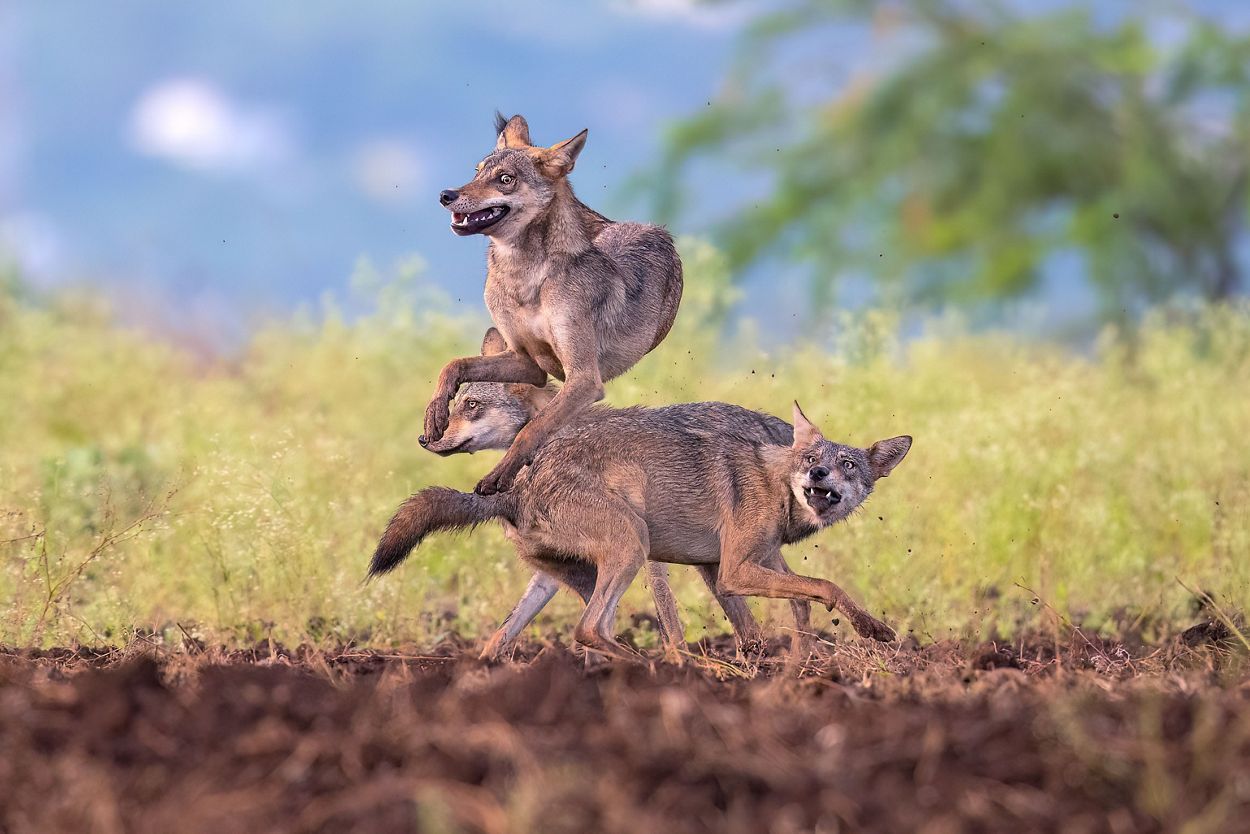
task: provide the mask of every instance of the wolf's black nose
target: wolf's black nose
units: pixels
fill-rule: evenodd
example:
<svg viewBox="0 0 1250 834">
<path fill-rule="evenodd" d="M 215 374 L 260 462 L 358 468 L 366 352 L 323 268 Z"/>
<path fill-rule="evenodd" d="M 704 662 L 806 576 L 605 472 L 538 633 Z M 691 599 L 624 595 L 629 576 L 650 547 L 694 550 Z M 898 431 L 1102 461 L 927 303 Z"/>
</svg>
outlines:
<svg viewBox="0 0 1250 834">
<path fill-rule="evenodd" d="M 809 470 L 809 476 L 812 481 L 820 481 L 825 479 L 829 474 L 829 469 L 822 466 L 815 466 Z"/>
<path fill-rule="evenodd" d="M 418 443 L 423 447 L 427 447 L 429 442 L 424 433 L 418 437 Z"/>
<path fill-rule="evenodd" d="M 440 192 L 439 198 L 441 205 L 446 206 L 458 199 L 459 195 L 458 191 L 446 189 Z"/>
</svg>

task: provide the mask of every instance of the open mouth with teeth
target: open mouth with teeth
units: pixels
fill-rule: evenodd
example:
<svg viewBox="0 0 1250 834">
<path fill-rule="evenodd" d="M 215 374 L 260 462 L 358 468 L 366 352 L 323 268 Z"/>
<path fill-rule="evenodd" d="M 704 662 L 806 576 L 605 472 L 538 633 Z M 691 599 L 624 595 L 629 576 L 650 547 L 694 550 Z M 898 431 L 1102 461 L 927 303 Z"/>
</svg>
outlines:
<svg viewBox="0 0 1250 834">
<path fill-rule="evenodd" d="M 841 501 L 842 496 L 835 490 L 812 486 L 804 486 L 803 492 L 809 507 L 819 515 L 822 515 Z"/>
<path fill-rule="evenodd" d="M 507 214 L 509 210 L 506 206 L 494 206 L 467 213 L 452 212 L 451 228 L 458 235 L 467 235 L 479 233 L 502 220 Z"/>
</svg>

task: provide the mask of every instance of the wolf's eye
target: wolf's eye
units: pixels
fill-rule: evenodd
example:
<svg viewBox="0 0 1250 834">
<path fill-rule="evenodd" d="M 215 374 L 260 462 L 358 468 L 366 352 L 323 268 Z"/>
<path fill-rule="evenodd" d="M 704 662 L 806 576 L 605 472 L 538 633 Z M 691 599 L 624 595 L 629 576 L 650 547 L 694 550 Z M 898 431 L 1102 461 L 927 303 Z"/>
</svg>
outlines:
<svg viewBox="0 0 1250 834">
<path fill-rule="evenodd" d="M 467 400 L 464 405 L 466 409 L 475 410 L 479 407 L 479 403 L 475 400 Z"/>
<path fill-rule="evenodd" d="M 806 463 L 810 466 L 814 466 L 817 462 L 817 457 L 813 455 L 807 455 L 805 459 Z"/>
<path fill-rule="evenodd" d="M 847 459 L 842 462 L 843 468 L 848 472 L 852 471 L 856 468 L 856 464 L 851 459 Z"/>
<path fill-rule="evenodd" d="M 504 185 L 507 185 L 513 182 L 514 178 L 512 175 L 505 173 L 499 176 L 499 182 Z"/>
</svg>

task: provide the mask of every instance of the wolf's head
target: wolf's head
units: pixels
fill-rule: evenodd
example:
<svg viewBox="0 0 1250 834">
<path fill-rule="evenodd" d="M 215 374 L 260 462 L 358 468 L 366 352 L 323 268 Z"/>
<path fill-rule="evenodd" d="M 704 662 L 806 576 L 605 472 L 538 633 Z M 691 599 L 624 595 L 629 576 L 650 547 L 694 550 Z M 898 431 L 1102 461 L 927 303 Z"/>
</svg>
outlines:
<svg viewBox="0 0 1250 834">
<path fill-rule="evenodd" d="M 902 460 L 910 449 L 912 440 L 911 436 L 901 436 L 879 441 L 866 450 L 826 440 L 819 429 L 807 419 L 796 401 L 793 412 L 794 438 L 791 449 L 792 461 L 790 484 L 796 500 L 810 511 L 815 523 L 821 527 L 843 520 L 862 504 L 871 492 L 877 479 L 887 476 Z"/>
<path fill-rule="evenodd" d="M 484 382 L 477 382 L 462 386 L 452 406 L 447 429 L 439 440 L 428 443 L 424 448 L 443 456 L 464 452 L 470 453 L 488 449 L 507 450 L 519 432 L 556 393 L 554 387 Z M 508 348 L 500 332 L 492 327 L 486 333 L 482 347 L 482 355 L 500 353 Z"/>
<path fill-rule="evenodd" d="M 451 229 L 458 235 L 484 234 L 501 239 L 509 239 L 540 215 L 550 205 L 561 183 L 573 169 L 577 158 L 585 144 L 587 131 L 549 147 L 534 146 L 531 142 L 527 123 L 520 114 L 508 119 L 496 113 L 497 140 L 494 151 L 478 164 L 475 177 L 461 188 L 442 190 L 439 200 L 452 214 Z"/>
</svg>

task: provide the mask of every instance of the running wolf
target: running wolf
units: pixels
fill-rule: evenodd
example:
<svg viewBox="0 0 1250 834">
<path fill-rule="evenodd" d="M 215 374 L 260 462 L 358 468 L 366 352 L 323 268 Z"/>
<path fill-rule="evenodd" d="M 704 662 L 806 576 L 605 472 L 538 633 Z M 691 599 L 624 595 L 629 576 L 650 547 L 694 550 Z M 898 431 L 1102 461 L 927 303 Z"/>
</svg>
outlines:
<svg viewBox="0 0 1250 834">
<path fill-rule="evenodd" d="M 521 558 L 581 594 L 588 602 L 574 633 L 575 641 L 590 649 L 625 659 L 630 655 L 614 640 L 612 627 L 620 598 L 646 560 L 707 566 L 716 569 L 716 591 L 723 596 L 760 596 L 790 599 L 797 620 L 805 622 L 810 601 L 841 611 L 860 635 L 887 642 L 895 633 L 827 580 L 793 574 L 779 550 L 847 517 L 865 501 L 879 479 L 888 475 L 910 450 L 911 437 L 901 435 L 860 448 L 828 441 L 795 402 L 792 441 L 789 445 L 760 444 L 757 428 L 745 428 L 767 416 L 722 403 L 697 403 L 656 408 L 598 409 L 549 438 L 509 493 L 481 496 L 439 487 L 425 489 L 404 502 L 388 525 L 372 560 L 371 576 L 394 569 L 429 532 L 473 526 L 496 517 L 507 522 Z"/>
</svg>

